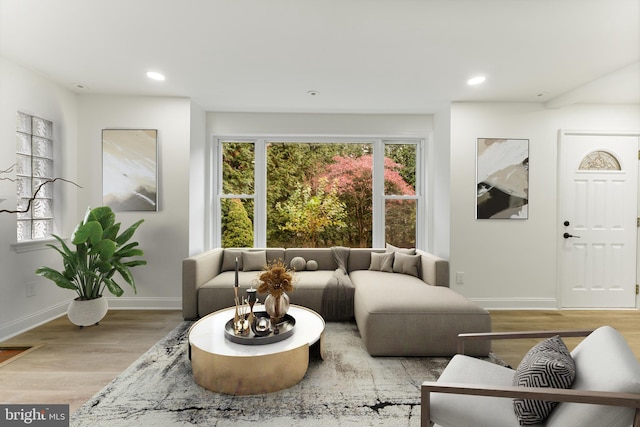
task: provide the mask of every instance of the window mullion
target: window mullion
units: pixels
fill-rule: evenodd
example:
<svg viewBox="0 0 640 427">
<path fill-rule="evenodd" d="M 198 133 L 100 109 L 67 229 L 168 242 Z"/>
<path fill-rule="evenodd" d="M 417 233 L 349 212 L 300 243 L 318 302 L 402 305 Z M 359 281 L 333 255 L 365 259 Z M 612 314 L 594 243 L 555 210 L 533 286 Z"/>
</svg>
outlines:
<svg viewBox="0 0 640 427">
<path fill-rule="evenodd" d="M 385 152 L 383 140 L 375 140 L 373 143 L 373 176 L 372 181 L 373 185 L 372 192 L 372 247 L 377 248 L 384 247 L 385 243 L 385 220 L 384 209 L 385 205 L 384 198 L 384 162 Z"/>
<path fill-rule="evenodd" d="M 267 162 L 266 143 L 264 139 L 258 139 L 255 143 L 255 175 L 254 191 L 255 195 L 254 200 L 254 247 L 267 247 L 267 241 L 266 232 L 267 224 L 267 204 L 266 200 L 267 186 Z"/>
</svg>

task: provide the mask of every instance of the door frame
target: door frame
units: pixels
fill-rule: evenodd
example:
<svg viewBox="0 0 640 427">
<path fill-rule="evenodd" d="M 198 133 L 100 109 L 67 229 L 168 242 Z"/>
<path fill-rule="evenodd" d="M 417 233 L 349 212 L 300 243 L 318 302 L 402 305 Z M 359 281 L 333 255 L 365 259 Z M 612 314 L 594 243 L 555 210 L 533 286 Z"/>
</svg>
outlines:
<svg viewBox="0 0 640 427">
<path fill-rule="evenodd" d="M 630 131 L 587 130 L 581 129 L 559 129 L 558 133 L 557 148 L 557 162 L 556 169 L 557 177 L 556 200 L 561 196 L 561 188 L 562 184 L 561 180 L 562 152 L 562 144 L 565 137 L 570 135 L 577 136 L 605 136 L 638 137 L 638 148 L 639 156 L 638 160 L 640 163 L 640 130 Z M 556 201 L 556 221 L 557 226 L 556 235 L 556 303 L 558 309 L 563 309 L 562 298 L 562 274 L 560 259 L 560 255 L 562 251 L 563 240 L 561 238 L 564 227 L 562 223 L 564 220 L 564 216 L 558 201 Z M 640 283 L 640 233 L 638 231 L 636 241 L 636 283 Z M 639 193 L 636 217 L 640 219 L 640 167 L 636 181 L 637 191 Z M 635 309 L 639 309 L 639 295 L 636 293 L 635 304 Z M 565 308 L 568 310 L 572 308 Z"/>
</svg>

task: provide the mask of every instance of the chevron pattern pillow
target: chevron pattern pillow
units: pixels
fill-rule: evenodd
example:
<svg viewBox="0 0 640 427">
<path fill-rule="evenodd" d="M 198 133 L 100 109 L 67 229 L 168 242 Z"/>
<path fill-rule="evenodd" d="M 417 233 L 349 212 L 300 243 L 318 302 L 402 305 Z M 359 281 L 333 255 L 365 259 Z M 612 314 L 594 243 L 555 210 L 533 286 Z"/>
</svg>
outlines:
<svg viewBox="0 0 640 427">
<path fill-rule="evenodd" d="M 576 370 L 575 363 L 567 347 L 559 336 L 555 336 L 536 345 L 525 355 L 515 372 L 513 384 L 517 386 L 534 387 L 570 388 L 576 376 Z M 513 399 L 514 411 L 521 425 L 530 425 L 544 422 L 558 402 L 552 402 L 522 399 Z"/>
</svg>

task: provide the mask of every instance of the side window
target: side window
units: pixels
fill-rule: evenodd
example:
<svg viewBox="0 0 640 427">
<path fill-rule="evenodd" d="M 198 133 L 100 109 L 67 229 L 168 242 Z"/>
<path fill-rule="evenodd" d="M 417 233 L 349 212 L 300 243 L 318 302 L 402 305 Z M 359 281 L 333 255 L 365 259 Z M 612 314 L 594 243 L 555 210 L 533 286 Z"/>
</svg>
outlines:
<svg viewBox="0 0 640 427">
<path fill-rule="evenodd" d="M 385 227 L 385 242 L 401 247 L 416 247 L 416 227 L 418 211 L 418 197 L 416 191 L 416 172 L 418 144 L 410 142 L 394 141 L 395 142 L 385 141 L 384 177 Z"/>
<path fill-rule="evenodd" d="M 53 185 L 46 181 L 53 179 L 54 164 L 53 157 L 53 122 L 20 112 L 17 115 L 16 140 L 16 175 L 17 209 L 22 212 L 17 214 L 17 242 L 48 238 L 53 233 Z"/>
<path fill-rule="evenodd" d="M 221 220 L 221 243 L 223 247 L 252 247 L 254 243 L 255 167 L 255 146 L 254 142 L 234 141 L 221 141 L 222 163 L 222 186 L 220 196 Z"/>
</svg>

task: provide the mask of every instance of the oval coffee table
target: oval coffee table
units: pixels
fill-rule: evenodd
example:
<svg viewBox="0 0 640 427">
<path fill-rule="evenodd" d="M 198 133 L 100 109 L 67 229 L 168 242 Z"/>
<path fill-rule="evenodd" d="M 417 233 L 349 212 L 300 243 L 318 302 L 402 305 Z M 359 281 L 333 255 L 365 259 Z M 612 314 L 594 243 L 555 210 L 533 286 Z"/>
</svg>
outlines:
<svg viewBox="0 0 640 427">
<path fill-rule="evenodd" d="M 292 336 L 278 342 L 260 345 L 245 345 L 232 342 L 225 338 L 224 326 L 234 316 L 234 306 L 210 314 L 197 321 L 190 329 L 188 334 L 192 371 L 196 383 L 209 390 L 225 394 L 246 395 L 268 393 L 288 388 L 298 383 L 304 376 L 307 370 L 309 361 L 309 347 L 314 344 L 319 345 L 321 358 L 323 358 L 323 336 L 325 325 L 324 319 L 317 313 L 302 306 L 291 305 L 288 314 L 294 317 L 296 322 Z M 254 312 L 265 310 L 262 305 L 255 305 Z"/>
</svg>

